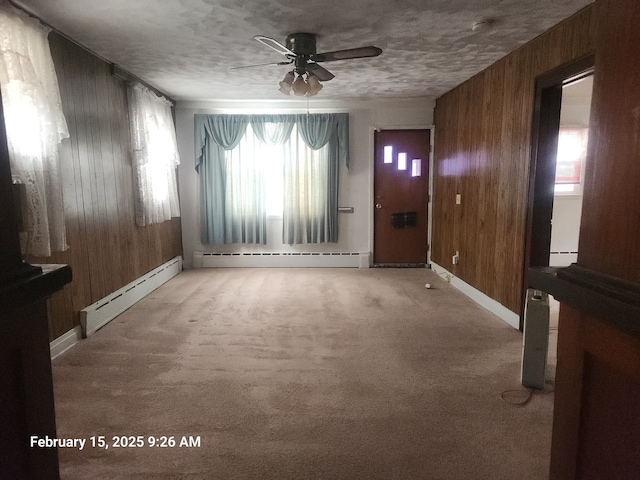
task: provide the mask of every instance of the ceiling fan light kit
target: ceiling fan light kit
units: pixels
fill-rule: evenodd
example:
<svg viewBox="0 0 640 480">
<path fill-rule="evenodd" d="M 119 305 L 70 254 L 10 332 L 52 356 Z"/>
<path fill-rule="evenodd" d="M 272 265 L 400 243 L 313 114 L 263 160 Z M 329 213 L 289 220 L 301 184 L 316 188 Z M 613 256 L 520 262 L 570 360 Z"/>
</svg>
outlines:
<svg viewBox="0 0 640 480">
<path fill-rule="evenodd" d="M 286 74 L 283 80 L 279 84 L 280 86 L 279 91 L 286 95 L 290 95 L 292 91 L 297 96 L 315 96 L 323 87 L 323 86 L 315 75 L 307 72 L 305 80 L 304 74 L 300 74 L 296 77 L 295 69 Z"/>
<path fill-rule="evenodd" d="M 286 57 L 287 61 L 275 63 L 275 65 L 294 65 L 294 69 L 287 73 L 284 78 L 279 84 L 279 91 L 288 96 L 292 91 L 297 96 L 314 96 L 324 87 L 320 82 L 332 80 L 334 75 L 318 63 L 323 62 L 345 60 L 378 56 L 383 52 L 380 48 L 373 46 L 361 47 L 322 53 L 316 53 L 316 35 L 308 33 L 294 33 L 287 36 L 284 45 L 269 37 L 258 35 L 254 39 Z"/>
</svg>

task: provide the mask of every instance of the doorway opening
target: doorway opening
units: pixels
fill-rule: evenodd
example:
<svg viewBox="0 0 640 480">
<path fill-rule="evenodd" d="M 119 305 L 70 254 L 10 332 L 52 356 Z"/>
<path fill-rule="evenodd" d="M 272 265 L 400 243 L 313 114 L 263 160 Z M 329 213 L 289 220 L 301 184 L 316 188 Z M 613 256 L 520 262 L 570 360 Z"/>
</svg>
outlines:
<svg viewBox="0 0 640 480">
<path fill-rule="evenodd" d="M 563 85 L 557 155 L 552 217 L 549 267 L 565 267 L 577 261 L 579 232 L 582 209 L 582 186 L 586 161 L 586 150 L 588 138 L 590 109 L 593 84 L 593 74 Z"/>
<path fill-rule="evenodd" d="M 588 109 L 590 105 L 594 57 L 590 55 L 555 69 L 537 79 L 532 134 L 532 145 L 524 270 L 521 300 L 520 330 L 523 328 L 526 293 L 528 286 L 528 270 L 532 267 L 547 267 L 553 264 L 574 262 L 577 257 L 577 241 L 581 210 L 581 191 L 588 130 Z M 580 108 L 571 107 L 572 97 L 583 96 Z M 571 204 L 573 208 L 562 208 Z M 576 93 L 579 89 L 583 90 L 580 94 Z M 585 111 L 584 102 L 588 102 Z M 572 196 L 573 202 L 567 201 Z"/>
<path fill-rule="evenodd" d="M 589 122 L 593 82 L 593 74 L 563 85 L 557 155 L 551 233 L 549 267 L 565 267 L 577 261 L 579 232 L 582 212 L 583 183 L 589 127 Z M 554 381 L 557 361 L 557 348 L 559 309 L 559 302 L 549 295 L 550 314 L 549 319 L 549 339 L 547 367 L 547 379 Z"/>
</svg>

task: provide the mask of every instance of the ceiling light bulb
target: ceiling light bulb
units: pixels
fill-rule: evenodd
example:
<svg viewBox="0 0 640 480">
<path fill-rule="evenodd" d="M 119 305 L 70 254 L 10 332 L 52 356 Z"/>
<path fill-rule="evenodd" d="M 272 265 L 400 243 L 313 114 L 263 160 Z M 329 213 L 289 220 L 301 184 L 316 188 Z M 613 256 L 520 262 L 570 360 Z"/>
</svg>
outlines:
<svg viewBox="0 0 640 480">
<path fill-rule="evenodd" d="M 307 82 L 309 86 L 309 90 L 307 93 L 308 96 L 315 96 L 323 87 L 318 78 L 318 77 L 312 74 L 308 74 Z"/>
<path fill-rule="evenodd" d="M 287 73 L 283 79 L 279 84 L 280 88 L 279 87 L 279 91 L 286 95 L 290 94 L 295 76 L 293 71 L 291 71 Z"/>
<path fill-rule="evenodd" d="M 298 75 L 298 76 L 293 83 L 292 88 L 294 94 L 298 96 L 302 96 L 306 95 L 309 90 L 309 86 L 305 81 L 302 75 Z"/>
</svg>

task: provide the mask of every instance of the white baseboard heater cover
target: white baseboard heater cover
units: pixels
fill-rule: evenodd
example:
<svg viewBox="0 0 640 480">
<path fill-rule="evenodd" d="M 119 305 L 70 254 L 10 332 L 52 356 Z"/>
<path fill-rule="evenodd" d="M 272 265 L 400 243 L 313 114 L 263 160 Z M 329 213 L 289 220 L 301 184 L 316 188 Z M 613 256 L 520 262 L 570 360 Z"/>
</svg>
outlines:
<svg viewBox="0 0 640 480">
<path fill-rule="evenodd" d="M 450 272 L 434 262 L 430 261 L 431 269 L 440 276 L 447 279 L 452 285 L 484 308 L 488 310 L 499 317 L 504 321 L 515 329 L 519 329 L 520 325 L 520 316 L 510 310 L 500 303 L 454 275 Z"/>
<path fill-rule="evenodd" d="M 245 252 L 227 253 L 193 252 L 193 268 L 223 268 L 244 267 L 267 268 L 271 267 L 278 268 L 294 267 L 305 268 L 321 267 L 334 268 L 338 267 L 369 268 L 369 252 L 319 252 L 253 253 Z"/>
<path fill-rule="evenodd" d="M 123 287 L 104 298 L 80 311 L 80 321 L 82 329 L 82 333 L 85 338 L 92 334 L 111 320 L 182 271 L 182 257 L 178 256 Z"/>
<path fill-rule="evenodd" d="M 532 289 L 527 289 L 527 300 L 525 309 L 523 335 L 523 350 L 521 368 L 521 383 L 526 387 L 543 390 L 545 383 L 545 374 L 547 361 L 549 338 L 549 305 L 548 294 Z"/>
<path fill-rule="evenodd" d="M 82 329 L 80 326 L 76 326 L 61 336 L 50 342 L 50 355 L 52 360 L 60 355 L 79 342 L 80 342 L 83 337 Z"/>
</svg>

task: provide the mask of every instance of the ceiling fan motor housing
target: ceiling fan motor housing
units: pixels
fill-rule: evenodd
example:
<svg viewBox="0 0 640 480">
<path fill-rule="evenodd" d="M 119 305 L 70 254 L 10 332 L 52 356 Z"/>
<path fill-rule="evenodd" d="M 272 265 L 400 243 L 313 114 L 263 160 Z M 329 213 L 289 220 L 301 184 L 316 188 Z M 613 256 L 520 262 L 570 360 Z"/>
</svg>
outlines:
<svg viewBox="0 0 640 480">
<path fill-rule="evenodd" d="M 286 47 L 298 55 L 308 56 L 316 53 L 316 38 L 314 34 L 306 33 L 294 33 L 287 36 L 286 41 Z"/>
</svg>

